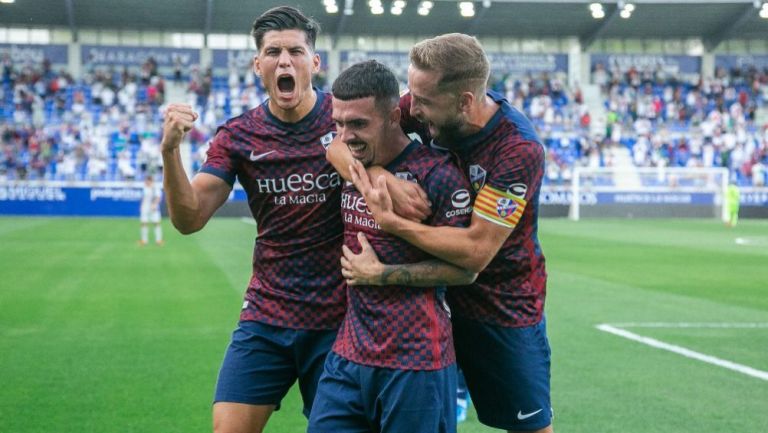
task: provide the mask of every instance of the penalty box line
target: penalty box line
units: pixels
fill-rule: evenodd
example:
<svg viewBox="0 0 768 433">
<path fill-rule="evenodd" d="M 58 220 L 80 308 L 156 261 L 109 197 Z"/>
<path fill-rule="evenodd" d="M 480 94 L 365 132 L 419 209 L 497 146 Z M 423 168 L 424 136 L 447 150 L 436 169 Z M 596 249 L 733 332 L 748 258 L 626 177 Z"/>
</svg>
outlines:
<svg viewBox="0 0 768 433">
<path fill-rule="evenodd" d="M 647 337 L 607 324 L 600 324 L 595 327 L 602 331 L 659 349 L 675 353 L 682 356 L 724 368 L 762 380 L 768 381 L 768 372 L 760 370 L 744 365 L 736 363 L 709 355 L 694 351 L 684 347 L 667 343 L 653 338 Z"/>
</svg>

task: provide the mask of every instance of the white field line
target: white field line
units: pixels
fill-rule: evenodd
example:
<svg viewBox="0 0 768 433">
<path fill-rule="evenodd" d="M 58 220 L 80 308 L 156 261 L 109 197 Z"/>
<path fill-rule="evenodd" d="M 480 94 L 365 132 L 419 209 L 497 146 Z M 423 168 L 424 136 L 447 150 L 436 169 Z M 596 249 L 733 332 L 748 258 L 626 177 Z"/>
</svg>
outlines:
<svg viewBox="0 0 768 433">
<path fill-rule="evenodd" d="M 764 237 L 738 237 L 733 240 L 738 245 L 746 245 L 759 246 L 763 246 L 768 244 L 768 238 Z"/>
<path fill-rule="evenodd" d="M 741 373 L 749 376 L 768 381 L 768 372 L 755 369 L 751 367 L 743 365 L 691 350 L 681 346 L 674 345 L 658 340 L 633 333 L 608 324 L 600 324 L 595 327 L 600 330 L 659 349 L 669 351 L 686 357 Z"/>
<path fill-rule="evenodd" d="M 754 328 L 759 329 L 768 329 L 768 322 L 745 323 L 731 322 L 718 323 L 694 322 L 628 322 L 624 323 L 613 323 L 612 326 L 619 328 L 627 328 L 631 327 L 638 328 L 713 328 L 736 329 L 750 329 Z"/>
</svg>

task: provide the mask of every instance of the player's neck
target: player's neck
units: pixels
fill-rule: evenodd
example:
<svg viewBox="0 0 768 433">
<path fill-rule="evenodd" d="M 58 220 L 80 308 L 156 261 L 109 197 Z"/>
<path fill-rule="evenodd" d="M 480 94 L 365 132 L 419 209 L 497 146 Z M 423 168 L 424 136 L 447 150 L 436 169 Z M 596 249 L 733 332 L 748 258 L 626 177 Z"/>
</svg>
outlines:
<svg viewBox="0 0 768 433">
<path fill-rule="evenodd" d="M 400 155 L 410 143 L 410 140 L 398 127 L 396 131 L 392 131 L 382 142 L 387 144 L 382 148 L 383 152 L 379 152 L 379 158 L 372 164 L 382 166 L 386 166 Z"/>
<path fill-rule="evenodd" d="M 310 113 L 314 107 L 318 97 L 314 89 L 310 89 L 304 94 L 308 95 L 295 107 L 288 110 L 282 109 L 271 97 L 268 104 L 270 113 L 283 122 L 288 123 L 297 123 Z"/>
<path fill-rule="evenodd" d="M 467 136 L 475 133 L 484 128 L 493 117 L 500 107 L 490 96 L 486 95 L 483 99 L 477 102 L 470 113 L 467 124 L 467 130 L 465 131 Z"/>
</svg>

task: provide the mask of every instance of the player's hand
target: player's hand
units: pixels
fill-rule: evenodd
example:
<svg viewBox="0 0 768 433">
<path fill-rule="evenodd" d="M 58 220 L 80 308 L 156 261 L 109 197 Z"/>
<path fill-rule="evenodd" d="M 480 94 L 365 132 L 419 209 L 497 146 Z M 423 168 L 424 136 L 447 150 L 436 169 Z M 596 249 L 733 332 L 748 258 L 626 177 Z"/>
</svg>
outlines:
<svg viewBox="0 0 768 433">
<path fill-rule="evenodd" d="M 341 258 L 342 274 L 348 285 L 380 285 L 382 279 L 383 265 L 379 260 L 375 252 L 362 232 L 358 232 L 357 237 L 362 249 L 359 254 L 354 254 L 346 245 L 342 245 L 343 255 Z"/>
<path fill-rule="evenodd" d="M 376 180 L 375 184 L 372 183 L 364 167 L 359 161 L 355 160 L 350 166 L 350 172 L 352 180 L 356 188 L 363 196 L 369 210 L 378 224 L 383 230 L 388 231 L 392 228 L 399 217 L 394 211 L 392 199 L 389 193 L 385 177 L 380 175 Z"/>
<path fill-rule="evenodd" d="M 388 183 L 387 186 L 392 200 L 395 213 L 405 218 L 416 222 L 420 222 L 426 219 L 431 213 L 431 207 L 427 194 L 417 183 L 398 179 L 396 181 Z"/>
<path fill-rule="evenodd" d="M 163 134 L 161 145 L 162 151 L 170 151 L 176 149 L 180 144 L 185 134 L 192 129 L 194 123 L 199 117 L 197 113 L 192 110 L 191 106 L 184 104 L 169 104 L 164 113 Z"/>
</svg>

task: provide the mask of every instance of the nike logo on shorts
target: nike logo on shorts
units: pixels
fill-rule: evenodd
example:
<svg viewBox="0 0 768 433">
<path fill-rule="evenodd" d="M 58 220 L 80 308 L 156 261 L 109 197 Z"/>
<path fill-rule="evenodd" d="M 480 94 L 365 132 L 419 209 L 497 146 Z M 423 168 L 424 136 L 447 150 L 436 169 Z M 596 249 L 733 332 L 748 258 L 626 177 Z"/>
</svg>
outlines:
<svg viewBox="0 0 768 433">
<path fill-rule="evenodd" d="M 524 414 L 523 415 L 522 411 L 518 411 L 517 418 L 519 420 L 524 420 L 529 418 L 537 414 L 543 410 L 541 409 L 532 412 Z"/>
</svg>

